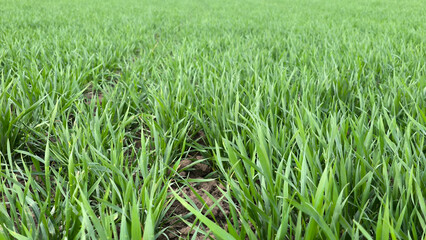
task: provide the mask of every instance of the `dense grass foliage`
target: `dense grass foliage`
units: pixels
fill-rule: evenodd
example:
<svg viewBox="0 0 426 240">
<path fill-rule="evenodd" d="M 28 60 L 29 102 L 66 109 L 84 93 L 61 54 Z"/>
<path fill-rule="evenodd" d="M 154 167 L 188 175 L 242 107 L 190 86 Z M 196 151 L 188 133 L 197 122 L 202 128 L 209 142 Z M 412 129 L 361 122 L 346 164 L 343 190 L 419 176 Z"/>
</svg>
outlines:
<svg viewBox="0 0 426 240">
<path fill-rule="evenodd" d="M 152 239 L 166 236 L 168 212 L 172 201 L 180 201 L 198 218 L 191 226 L 199 232 L 210 230 L 205 238 L 231 239 L 425 239 L 426 232 L 426 2 L 418 0 L 388 1 L 277 1 L 188 1 L 118 1 L 54 1 L 0 0 L 0 239 Z M 176 174 L 180 160 L 200 155 L 216 171 L 209 177 L 219 179 L 225 187 L 223 198 L 231 208 L 226 225 L 200 213 L 193 203 L 170 188 L 175 182 L 188 183 Z"/>
</svg>

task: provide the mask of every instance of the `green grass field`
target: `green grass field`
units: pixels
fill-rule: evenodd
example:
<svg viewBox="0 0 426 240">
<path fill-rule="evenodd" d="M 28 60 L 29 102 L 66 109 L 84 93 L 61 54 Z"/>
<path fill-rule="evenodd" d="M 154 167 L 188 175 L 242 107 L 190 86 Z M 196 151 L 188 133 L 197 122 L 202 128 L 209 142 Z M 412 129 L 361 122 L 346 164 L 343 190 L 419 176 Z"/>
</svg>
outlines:
<svg viewBox="0 0 426 240">
<path fill-rule="evenodd" d="M 230 239 L 426 239 L 426 2 L 421 0 L 384 1 L 312 0 L 293 1 L 283 0 L 218 1 L 202 0 L 159 1 L 81 0 L 0 0 L 0 239 Z M 210 169 L 201 177 L 194 177 L 201 166 Z M 215 194 L 203 186 L 213 183 Z M 186 232 L 175 226 L 187 226 Z"/>
</svg>

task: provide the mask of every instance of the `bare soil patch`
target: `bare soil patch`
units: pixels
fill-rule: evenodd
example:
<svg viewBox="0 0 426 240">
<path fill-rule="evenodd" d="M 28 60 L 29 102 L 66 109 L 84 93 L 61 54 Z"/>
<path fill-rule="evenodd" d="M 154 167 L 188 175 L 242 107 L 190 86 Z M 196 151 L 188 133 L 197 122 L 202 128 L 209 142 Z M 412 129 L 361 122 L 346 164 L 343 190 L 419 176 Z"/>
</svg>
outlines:
<svg viewBox="0 0 426 240">
<path fill-rule="evenodd" d="M 178 192 L 181 197 L 185 199 L 189 198 L 203 214 L 213 221 L 217 222 L 222 226 L 226 225 L 226 216 L 229 215 L 229 206 L 227 202 L 222 199 L 223 195 L 221 191 L 225 189 L 223 185 L 219 181 L 214 179 L 207 181 L 202 181 L 207 179 L 207 175 L 212 172 L 211 167 L 206 164 L 202 163 L 193 164 L 193 161 L 186 159 L 181 161 L 179 168 L 179 175 L 185 179 L 189 180 L 189 184 L 180 184 L 176 182 L 172 187 L 173 191 Z M 166 226 L 169 226 L 166 232 L 167 236 L 162 236 L 158 239 L 169 239 L 173 240 L 192 238 L 196 234 L 195 239 L 214 239 L 213 235 L 206 236 L 203 234 L 194 230 L 198 226 L 198 222 L 195 226 L 187 225 L 182 219 L 190 223 L 194 223 L 195 218 L 181 203 L 175 200 L 166 215 Z M 202 231 L 209 232 L 209 228 L 205 227 Z M 201 160 L 202 156 L 197 156 L 196 159 Z M 213 206 L 218 201 L 218 206 Z"/>
</svg>

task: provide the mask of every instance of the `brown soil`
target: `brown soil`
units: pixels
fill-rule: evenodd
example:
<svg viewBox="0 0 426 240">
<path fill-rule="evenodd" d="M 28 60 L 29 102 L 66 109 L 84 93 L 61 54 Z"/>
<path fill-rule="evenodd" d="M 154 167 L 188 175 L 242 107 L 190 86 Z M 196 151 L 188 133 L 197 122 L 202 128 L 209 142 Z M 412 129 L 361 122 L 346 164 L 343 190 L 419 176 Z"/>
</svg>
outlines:
<svg viewBox="0 0 426 240">
<path fill-rule="evenodd" d="M 101 92 L 96 92 L 90 91 L 86 93 L 85 92 L 86 103 L 89 104 L 91 104 L 94 100 L 95 104 L 96 104 L 98 101 L 100 105 L 102 105 L 103 95 Z"/>
<path fill-rule="evenodd" d="M 212 209 L 209 208 L 214 205 L 216 201 L 220 200 L 223 196 L 220 189 L 225 190 L 224 186 L 217 180 L 212 180 L 207 182 L 193 182 L 189 183 L 189 186 L 176 183 L 171 188 L 179 194 L 182 198 L 190 198 L 205 216 L 223 226 L 226 224 L 226 217 L 229 213 L 229 206 L 223 199 L 219 202 L 220 208 L 216 206 Z M 195 239 L 214 239 L 213 235 L 206 236 L 199 232 L 195 233 L 194 229 L 200 224 L 198 223 L 193 227 L 186 224 L 181 218 L 184 218 L 187 222 L 192 223 L 194 222 L 195 218 L 181 203 L 176 200 L 171 206 L 165 217 L 167 219 L 165 225 L 169 227 L 166 232 L 167 236 L 162 236 L 158 239 L 162 240 L 167 238 L 173 240 L 192 238 L 196 233 Z M 179 175 L 184 178 L 193 181 L 200 180 L 204 180 L 208 174 L 212 172 L 211 167 L 203 163 L 198 163 L 191 166 L 193 161 L 186 159 L 181 161 L 179 168 L 180 171 Z M 209 232 L 208 228 L 204 226 L 203 230 L 207 233 Z M 197 156 L 196 159 L 201 160 L 202 156 Z M 200 201 L 197 194 L 201 197 L 203 201 Z M 214 199 L 210 199 L 209 193 Z"/>
<path fill-rule="evenodd" d="M 205 133 L 202 130 L 198 132 L 197 133 L 195 136 L 196 142 L 201 145 L 204 146 L 205 146 L 207 145 L 207 141 Z"/>
</svg>

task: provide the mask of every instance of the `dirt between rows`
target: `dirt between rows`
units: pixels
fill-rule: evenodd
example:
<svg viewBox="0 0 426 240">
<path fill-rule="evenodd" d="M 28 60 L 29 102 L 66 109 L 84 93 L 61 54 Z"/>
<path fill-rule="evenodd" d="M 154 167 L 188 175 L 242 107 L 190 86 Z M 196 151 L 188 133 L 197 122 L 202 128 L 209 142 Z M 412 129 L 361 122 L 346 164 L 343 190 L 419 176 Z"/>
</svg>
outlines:
<svg viewBox="0 0 426 240">
<path fill-rule="evenodd" d="M 225 188 L 218 180 L 213 180 L 206 182 L 192 182 L 188 184 L 191 186 L 180 184 L 176 182 L 172 187 L 173 191 L 178 192 L 181 197 L 185 199 L 189 197 L 203 214 L 213 221 L 217 221 L 224 228 L 226 224 L 226 218 L 229 214 L 229 206 L 227 202 L 222 200 L 219 202 L 220 208 L 216 206 L 212 209 L 210 209 L 223 195 L 220 189 L 225 190 Z M 163 240 L 169 239 L 172 240 L 192 238 L 195 234 L 195 239 L 215 239 L 213 235 L 205 236 L 203 233 L 195 232 L 194 228 L 199 227 L 199 221 L 195 226 L 189 225 L 182 220 L 183 217 L 187 222 L 192 223 L 194 222 L 195 218 L 179 201 L 175 200 L 166 214 L 165 219 L 168 219 L 164 226 L 168 228 L 165 233 L 168 236 L 163 235 L 158 239 Z M 212 172 L 211 167 L 203 163 L 198 163 L 191 166 L 193 161 L 186 159 L 181 161 L 178 171 L 180 171 L 179 175 L 183 178 L 194 181 L 199 180 L 204 180 L 207 175 Z M 204 228 L 200 227 L 204 232 L 209 233 L 209 229 L 204 226 Z M 197 194 L 203 199 L 202 203 L 197 196 Z M 196 159 L 201 160 L 202 156 L 197 156 Z M 212 196 L 215 200 L 211 199 Z M 211 195 L 210 197 L 207 193 Z"/>
</svg>

